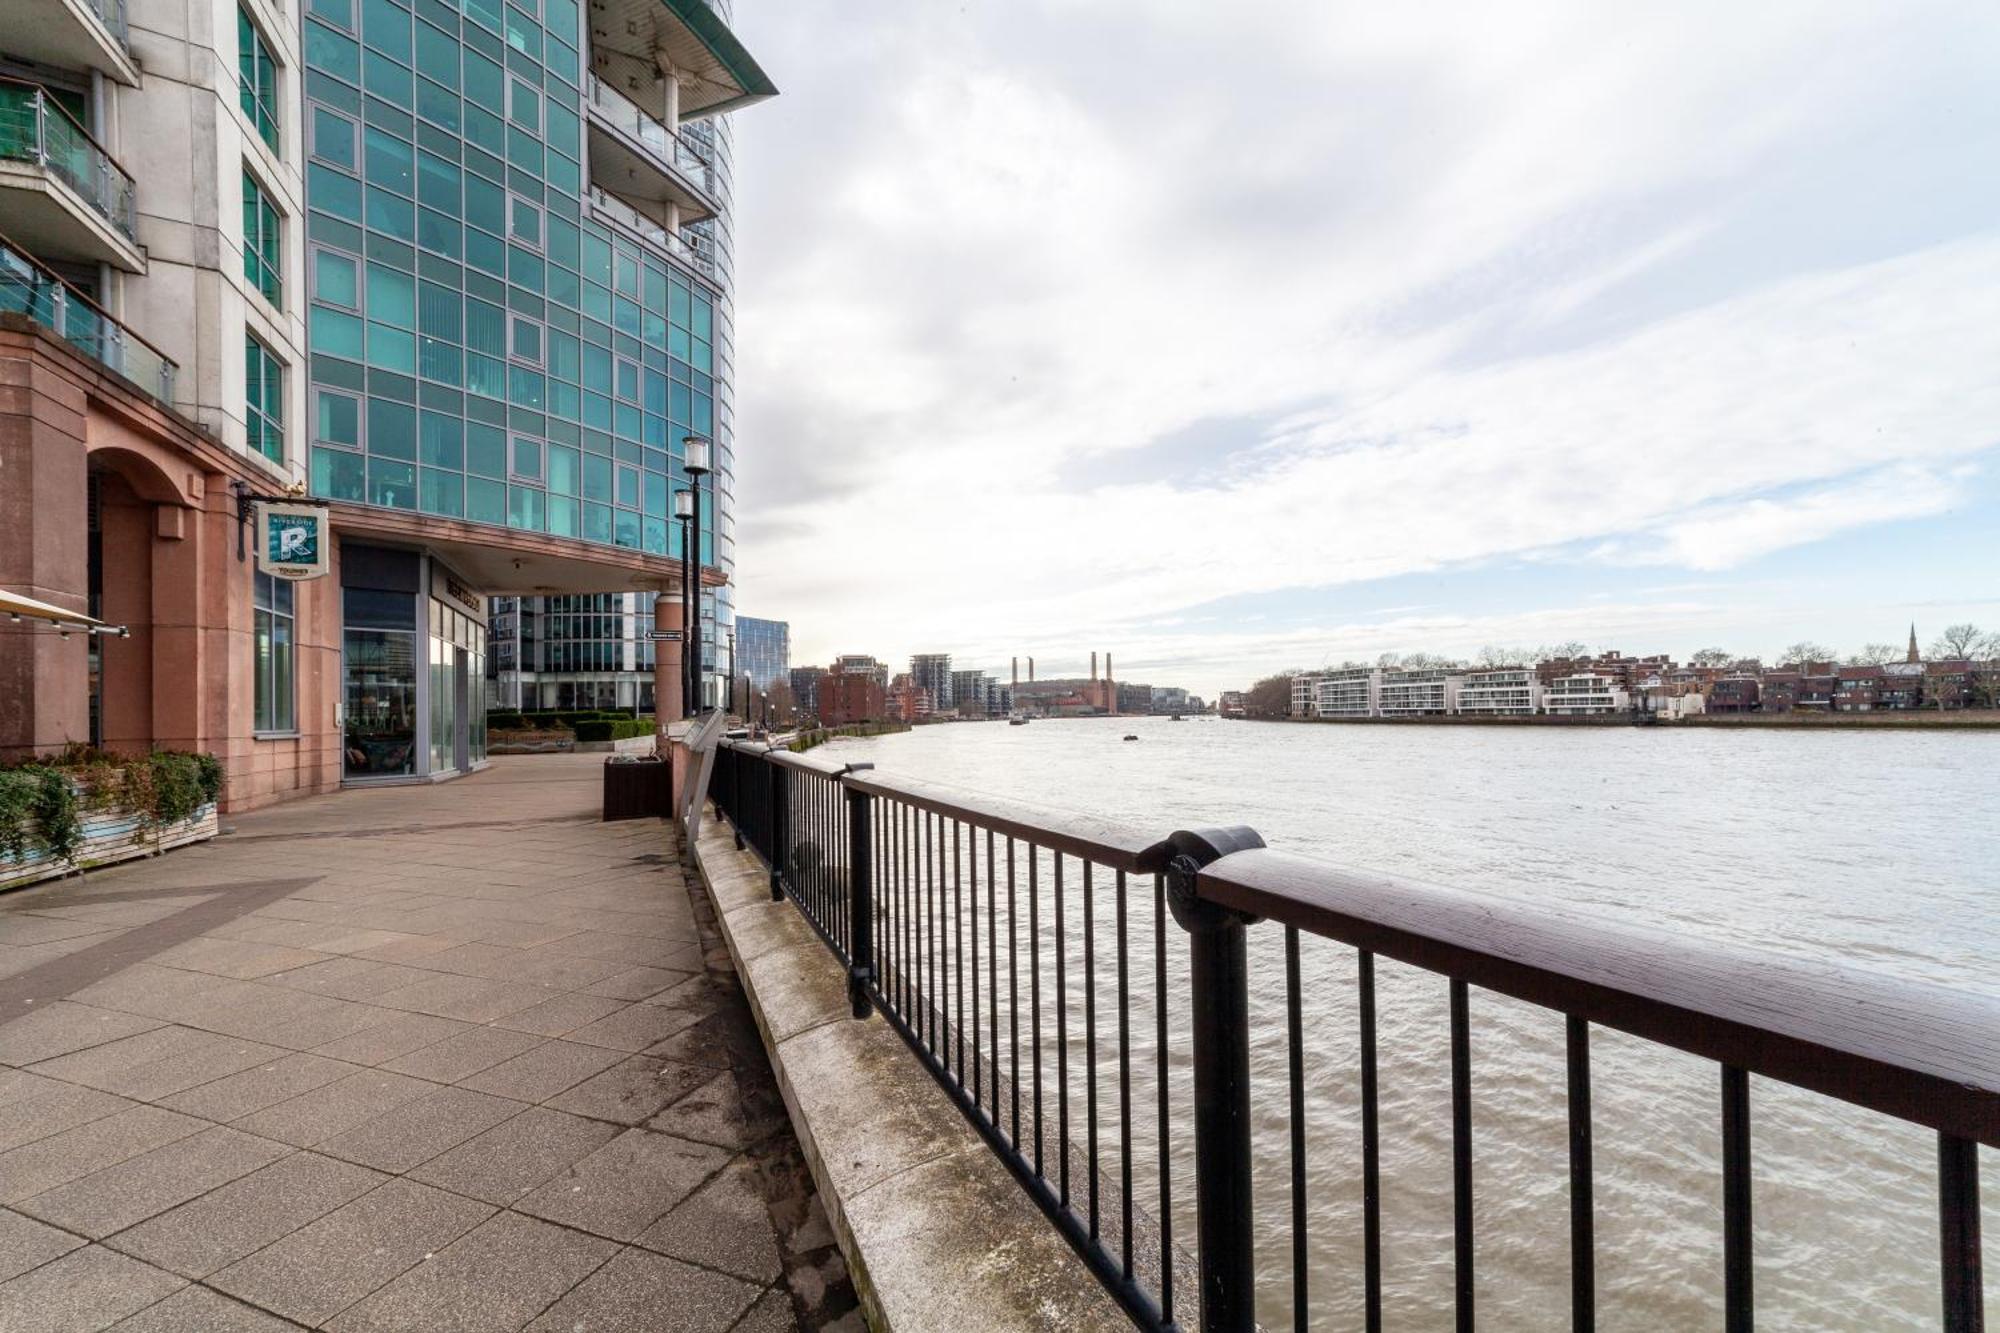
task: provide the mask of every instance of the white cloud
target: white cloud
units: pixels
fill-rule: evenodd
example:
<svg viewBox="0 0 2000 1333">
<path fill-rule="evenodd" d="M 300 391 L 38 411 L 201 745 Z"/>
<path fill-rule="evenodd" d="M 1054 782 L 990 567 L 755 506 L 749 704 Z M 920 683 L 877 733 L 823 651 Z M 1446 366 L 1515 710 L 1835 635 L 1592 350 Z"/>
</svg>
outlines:
<svg viewBox="0 0 2000 1333">
<path fill-rule="evenodd" d="M 992 10 L 846 7 L 741 19 L 787 96 L 742 116 L 740 607 L 792 619 L 798 655 L 1074 645 L 1116 624 L 1121 660 L 1203 658 L 1240 673 L 1264 649 L 1223 627 L 1158 625 L 1178 610 L 1232 594 L 1365 580 L 1598 541 L 1614 557 L 1719 571 L 1783 547 L 1945 507 L 1964 484 L 1951 465 L 2000 443 L 2000 327 L 1985 296 L 2000 276 L 2000 235 L 1874 234 L 1862 215 L 1923 216 L 1925 200 L 1884 198 L 1857 126 L 1898 113 L 1919 87 L 1953 108 L 1937 132 L 1976 137 L 2000 109 L 1946 10 L 1826 12 L 1817 6 L 1605 12 L 1601 6 L 1385 10 L 1378 6 L 1157 6 L 1099 1 Z M 1199 420 L 1282 420 L 1243 437 L 1197 486 L 1133 451 Z M 1851 177 L 1846 211 L 1794 217 L 1790 180 Z M 1056 477 L 1084 453 L 1132 480 L 1079 490 Z"/>
</svg>

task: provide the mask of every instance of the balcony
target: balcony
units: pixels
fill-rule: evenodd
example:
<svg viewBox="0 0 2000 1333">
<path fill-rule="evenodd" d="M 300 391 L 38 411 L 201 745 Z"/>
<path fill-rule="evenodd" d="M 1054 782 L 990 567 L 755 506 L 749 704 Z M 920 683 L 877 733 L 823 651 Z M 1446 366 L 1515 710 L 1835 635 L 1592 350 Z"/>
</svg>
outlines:
<svg viewBox="0 0 2000 1333">
<path fill-rule="evenodd" d="M 9 233 L 21 244 L 46 257 L 90 263 L 106 263 L 135 274 L 145 272 L 145 259 L 136 236 L 133 179 L 40 85 L 0 78 L 0 190 L 4 190 Z"/>
<path fill-rule="evenodd" d="M 593 185 L 589 192 L 590 205 L 595 215 L 622 227 L 665 251 L 700 274 L 719 283 L 727 281 L 727 271 L 720 259 L 714 238 L 692 228 L 673 232 L 652 216 L 619 196 Z"/>
<path fill-rule="evenodd" d="M 665 70 L 673 73 L 678 94 L 678 120 L 733 110 L 776 95 L 778 91 L 718 13 L 702 0 L 593 0 L 586 8 L 592 74 L 620 88 L 647 90 L 633 94 L 655 121 L 673 119 L 667 111 Z"/>
<path fill-rule="evenodd" d="M 139 86 L 139 70 L 129 51 L 126 0 L 9 0 L 0 7 L 0 47 L 11 55 L 63 68 L 96 70 L 126 86 Z"/>
<path fill-rule="evenodd" d="M 593 184 L 613 191 L 666 226 L 673 220 L 669 204 L 683 223 L 713 216 L 718 210 L 713 146 L 664 124 L 595 76 L 590 81 L 589 112 L 589 160 Z"/>
<path fill-rule="evenodd" d="M 32 258 L 26 251 L 0 235 L 0 312 L 26 315 L 86 355 L 169 406 L 174 403 L 178 365 Z"/>
</svg>

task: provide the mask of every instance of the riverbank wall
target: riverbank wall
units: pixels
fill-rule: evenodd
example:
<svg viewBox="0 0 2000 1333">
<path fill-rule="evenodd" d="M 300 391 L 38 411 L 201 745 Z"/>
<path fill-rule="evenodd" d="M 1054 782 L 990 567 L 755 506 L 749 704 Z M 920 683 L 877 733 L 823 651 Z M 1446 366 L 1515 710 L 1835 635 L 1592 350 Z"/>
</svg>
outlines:
<svg viewBox="0 0 2000 1333">
<path fill-rule="evenodd" d="M 1941 729 L 2000 730 L 2000 709 L 1968 709 L 1933 712 L 1897 711 L 1838 713 L 1794 712 L 1790 713 L 1702 714 L 1676 720 L 1638 721 L 1630 713 L 1599 716 L 1509 716 L 1457 715 L 1414 717 L 1295 718 L 1248 718 L 1231 720 L 1312 725 L 1439 726 L 1609 728 L 1826 730 L 1831 729 Z"/>
</svg>

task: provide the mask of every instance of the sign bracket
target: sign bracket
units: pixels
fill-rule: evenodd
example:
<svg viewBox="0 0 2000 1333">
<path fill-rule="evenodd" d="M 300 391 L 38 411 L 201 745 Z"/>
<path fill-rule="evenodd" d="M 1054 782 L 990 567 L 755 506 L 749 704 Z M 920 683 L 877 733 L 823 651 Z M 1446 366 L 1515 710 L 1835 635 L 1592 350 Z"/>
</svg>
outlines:
<svg viewBox="0 0 2000 1333">
<path fill-rule="evenodd" d="M 256 492 L 246 483 L 239 479 L 230 481 L 230 488 L 236 498 L 236 514 L 238 526 L 238 538 L 237 561 L 242 564 L 246 557 L 245 527 L 254 516 L 254 506 L 258 503 L 297 503 L 304 495 L 304 487 L 287 494 L 265 494 Z"/>
</svg>

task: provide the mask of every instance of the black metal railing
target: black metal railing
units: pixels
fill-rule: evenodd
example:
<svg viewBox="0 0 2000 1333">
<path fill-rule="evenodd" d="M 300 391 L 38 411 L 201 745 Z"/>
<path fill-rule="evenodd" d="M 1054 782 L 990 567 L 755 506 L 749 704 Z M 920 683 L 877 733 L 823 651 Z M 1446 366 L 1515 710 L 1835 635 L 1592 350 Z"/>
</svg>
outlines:
<svg viewBox="0 0 2000 1333">
<path fill-rule="evenodd" d="M 1572 1328 L 1592 1330 L 1598 1313 L 1590 1038 L 1598 1026 L 1716 1063 L 1722 1217 L 1718 1270 L 1726 1329 L 1753 1326 L 1751 1075 L 1817 1093 L 1936 1133 L 1937 1307 L 1949 1333 L 1983 1328 L 1977 1145 L 2000 1146 L 2000 1001 L 1900 982 L 1859 969 L 1822 966 L 1567 918 L 1527 905 L 1344 869 L 1272 851 L 1247 827 L 1147 837 L 1116 826 L 726 741 L 712 788 L 717 807 L 848 967 L 859 1018 L 878 1008 L 1133 1320 L 1141 1327 L 1246 1330 L 1288 1316 L 1300 1330 L 1328 1322 L 1314 1302 L 1318 1236 L 1308 1151 L 1318 1088 L 1308 1080 L 1309 1034 L 1333 1023 L 1356 1031 L 1360 1218 L 1358 1324 L 1383 1327 L 1381 1130 L 1377 959 L 1445 978 L 1449 1117 L 1451 1316 L 1460 1330 L 1474 1327 L 1476 1273 L 1471 995 L 1475 987 L 1563 1017 L 1569 1304 Z M 1355 1008 L 1306 1003 L 1302 944 L 1352 952 Z M 1257 1212 L 1255 1125 L 1284 1120 L 1286 1208 Z M 1260 921 L 1277 928 L 1253 954 L 1283 1005 L 1283 1024 L 1253 1022 L 1251 928 Z M 1283 1045 L 1283 1111 L 1253 1095 L 1252 1049 Z M 1258 1241 L 1290 1251 L 1289 1291 L 1259 1290 Z"/>
</svg>

